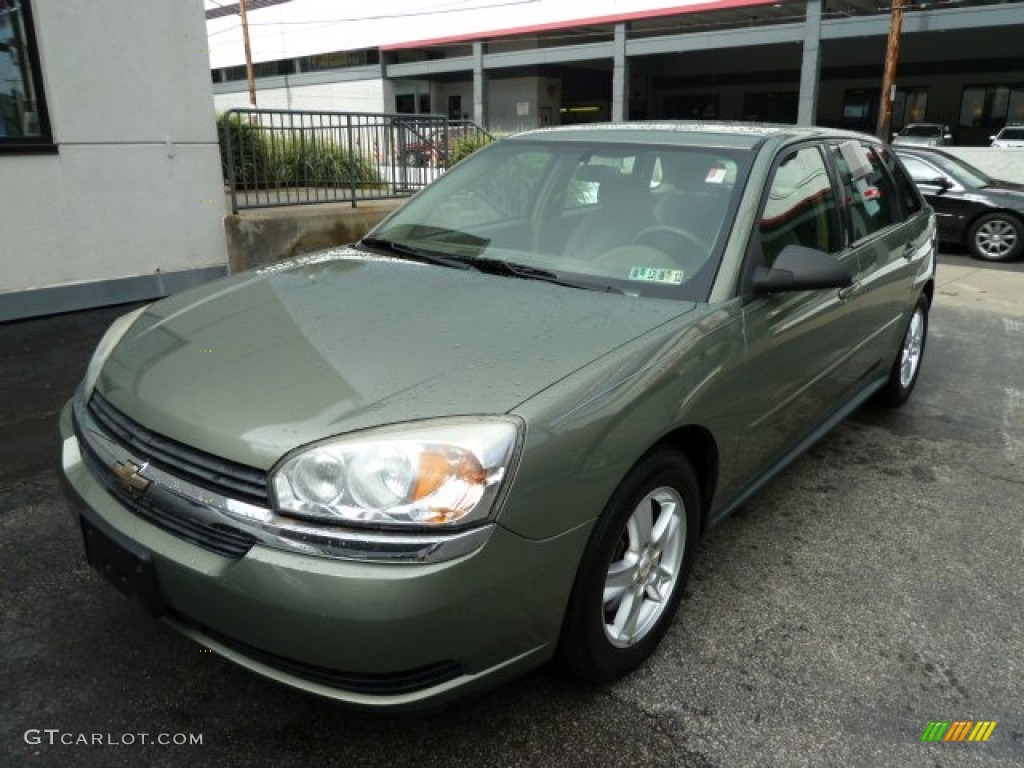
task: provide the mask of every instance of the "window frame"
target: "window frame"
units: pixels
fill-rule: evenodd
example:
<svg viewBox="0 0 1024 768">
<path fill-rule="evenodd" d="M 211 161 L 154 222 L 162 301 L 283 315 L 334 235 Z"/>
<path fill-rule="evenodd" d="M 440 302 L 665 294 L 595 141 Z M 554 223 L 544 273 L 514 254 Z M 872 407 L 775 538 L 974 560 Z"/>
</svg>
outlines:
<svg viewBox="0 0 1024 768">
<path fill-rule="evenodd" d="M 762 241 L 760 224 L 770 195 L 770 189 L 776 174 L 784 159 L 805 149 L 815 149 L 824 167 L 833 198 L 838 202 L 839 188 L 835 169 L 829 155 L 827 142 L 820 139 L 811 139 L 782 145 L 775 153 L 765 179 L 765 183 L 760 193 L 755 216 L 749 233 L 739 280 L 737 295 L 745 304 L 765 297 L 753 291 L 754 275 L 758 267 L 766 265 Z M 847 241 L 847 223 L 843 214 L 837 208 L 831 216 L 834 233 L 837 239 L 836 249 L 830 254 L 840 259 L 849 249 Z"/>
<path fill-rule="evenodd" d="M 0 154 L 51 153 L 56 153 L 58 148 L 54 141 L 45 89 L 31 0 L 19 0 L 19 6 L 23 19 L 25 34 L 25 57 L 28 67 L 28 75 L 32 82 L 35 98 L 37 118 L 39 122 L 39 134 L 34 136 L 0 137 Z"/>
<path fill-rule="evenodd" d="M 893 200 L 893 207 L 890 212 L 894 220 L 859 237 L 853 218 L 853 204 L 843 204 L 844 212 L 840 214 L 845 232 L 845 244 L 847 248 L 858 248 L 864 244 L 880 236 L 888 229 L 898 226 L 906 217 L 900 218 L 904 212 L 903 203 L 900 197 L 896 182 L 885 163 L 884 159 L 878 150 L 885 145 L 859 138 L 855 140 L 871 155 L 877 160 L 879 168 L 872 170 L 890 185 L 889 197 Z M 837 158 L 840 152 L 839 145 L 851 139 L 832 139 L 827 144 L 829 165 L 834 175 L 833 181 L 846 203 L 847 183 Z"/>
</svg>

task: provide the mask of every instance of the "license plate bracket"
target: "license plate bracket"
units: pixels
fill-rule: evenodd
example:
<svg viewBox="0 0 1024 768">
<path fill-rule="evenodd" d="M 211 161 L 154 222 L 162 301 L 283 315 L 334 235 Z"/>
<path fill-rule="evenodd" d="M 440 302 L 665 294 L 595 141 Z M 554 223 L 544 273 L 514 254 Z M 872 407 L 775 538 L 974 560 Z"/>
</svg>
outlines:
<svg viewBox="0 0 1024 768">
<path fill-rule="evenodd" d="M 111 529 L 95 522 L 82 515 L 80 519 L 87 562 L 125 595 L 140 602 L 149 614 L 155 618 L 168 612 L 161 594 L 152 557 L 148 552 Z"/>
</svg>

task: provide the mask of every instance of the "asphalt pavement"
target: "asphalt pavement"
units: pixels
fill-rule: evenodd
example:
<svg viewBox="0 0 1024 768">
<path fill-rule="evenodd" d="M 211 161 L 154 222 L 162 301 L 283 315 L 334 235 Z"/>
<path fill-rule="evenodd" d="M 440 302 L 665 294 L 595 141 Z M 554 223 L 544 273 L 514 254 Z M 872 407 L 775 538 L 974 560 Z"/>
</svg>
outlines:
<svg viewBox="0 0 1024 768">
<path fill-rule="evenodd" d="M 79 532 L 57 481 L 56 414 L 82 375 L 89 355 L 109 321 L 126 309 L 105 309 L 0 326 L 0 766 L 475 766 L 1019 766 L 1024 764 L 1024 609 L 1024 263 L 996 267 L 944 256 L 921 377 L 911 403 L 896 412 L 863 407 L 704 540 L 682 609 L 655 657 L 635 674 L 613 686 L 585 690 L 545 669 L 478 698 L 423 716 L 385 717 L 360 714 L 258 678 L 151 620 L 91 571 L 83 559 Z M 921 743 L 921 734 L 935 720 L 989 720 L 998 722 L 986 743 Z"/>
</svg>

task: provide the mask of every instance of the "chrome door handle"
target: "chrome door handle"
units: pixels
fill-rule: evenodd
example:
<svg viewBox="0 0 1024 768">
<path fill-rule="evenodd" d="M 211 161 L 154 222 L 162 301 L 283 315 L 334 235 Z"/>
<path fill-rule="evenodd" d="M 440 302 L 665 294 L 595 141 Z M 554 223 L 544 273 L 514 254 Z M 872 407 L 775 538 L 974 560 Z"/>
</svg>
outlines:
<svg viewBox="0 0 1024 768">
<path fill-rule="evenodd" d="M 861 283 L 857 281 L 848 286 L 838 290 L 838 297 L 841 301 L 845 301 L 854 295 L 861 287 Z"/>
</svg>

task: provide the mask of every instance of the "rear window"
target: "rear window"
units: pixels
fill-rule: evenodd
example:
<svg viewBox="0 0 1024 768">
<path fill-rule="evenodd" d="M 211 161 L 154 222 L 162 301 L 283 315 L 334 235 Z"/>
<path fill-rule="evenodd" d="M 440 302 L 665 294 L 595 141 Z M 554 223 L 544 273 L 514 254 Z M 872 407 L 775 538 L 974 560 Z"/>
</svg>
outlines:
<svg viewBox="0 0 1024 768">
<path fill-rule="evenodd" d="M 909 125 L 901 131 L 898 135 L 912 137 L 932 137 L 942 135 L 942 130 L 941 126 L 929 125 Z"/>
</svg>

